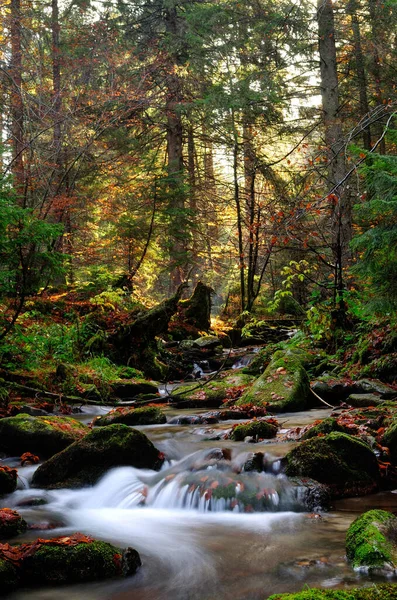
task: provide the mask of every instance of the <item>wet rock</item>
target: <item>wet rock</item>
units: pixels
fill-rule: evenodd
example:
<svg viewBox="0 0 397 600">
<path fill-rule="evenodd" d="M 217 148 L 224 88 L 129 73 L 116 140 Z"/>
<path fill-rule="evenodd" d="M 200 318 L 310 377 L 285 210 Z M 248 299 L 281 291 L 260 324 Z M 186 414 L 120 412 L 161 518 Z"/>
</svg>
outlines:
<svg viewBox="0 0 397 600">
<path fill-rule="evenodd" d="M 243 441 L 248 437 L 253 439 L 253 441 L 257 441 L 261 439 L 269 439 L 275 437 L 279 426 L 272 420 L 272 422 L 262 419 L 255 419 L 246 423 L 235 426 L 232 430 L 230 437 L 233 441 Z"/>
<path fill-rule="evenodd" d="M 4 465 L 0 466 L 0 497 L 4 495 L 9 494 L 15 491 L 17 487 L 17 470 Z"/>
<path fill-rule="evenodd" d="M 391 513 L 383 510 L 370 510 L 358 517 L 350 526 L 347 532 L 346 539 L 346 549 L 347 557 L 352 563 L 353 567 L 363 569 L 371 573 L 376 572 L 397 572 L 397 547 L 396 543 L 397 523 L 397 517 Z"/>
<path fill-rule="evenodd" d="M 380 396 L 373 393 L 367 393 L 365 394 L 350 394 L 347 399 L 347 403 L 354 407 L 360 408 L 361 407 L 378 406 L 385 402 L 380 397 Z"/>
<path fill-rule="evenodd" d="M 193 345 L 194 348 L 204 349 L 209 350 L 213 350 L 222 345 L 221 341 L 218 337 L 214 336 L 204 336 L 194 340 Z"/>
<path fill-rule="evenodd" d="M 246 472 L 250 472 L 254 471 L 256 472 L 260 472 L 264 471 L 265 465 L 265 456 L 263 452 L 259 452 L 255 453 L 250 453 L 249 458 L 245 462 L 241 470 Z"/>
<path fill-rule="evenodd" d="M 49 414 L 46 410 L 32 406 L 28 405 L 16 405 L 10 404 L 10 412 L 13 417 L 20 414 L 27 414 L 31 416 L 46 416 Z"/>
<path fill-rule="evenodd" d="M 105 415 L 96 417 L 93 422 L 93 426 L 105 426 L 117 423 L 121 423 L 126 425 L 133 426 L 156 424 L 163 424 L 167 421 L 163 412 L 159 409 L 155 407 L 127 408 L 119 407 Z"/>
<path fill-rule="evenodd" d="M 11 566 L 14 570 L 14 585 L 18 581 L 24 585 L 63 584 L 101 580 L 118 576 L 128 576 L 134 574 L 140 566 L 141 562 L 138 552 L 131 548 L 123 550 L 105 542 L 95 540 L 81 534 L 74 534 L 45 541 L 40 539 L 35 542 L 16 546 L 9 546 L 5 549 L 0 549 L 0 557 L 6 565 Z"/>
<path fill-rule="evenodd" d="M 311 384 L 312 389 L 323 399 L 334 404 L 346 401 L 351 394 L 377 394 L 381 400 L 391 399 L 397 396 L 396 390 L 389 386 L 375 379 L 363 379 L 356 381 L 352 381 L 348 379 L 336 378 L 329 374 L 325 374 L 320 378 Z"/>
<path fill-rule="evenodd" d="M 305 441 L 289 452 L 283 460 L 283 465 L 285 472 L 288 476 L 308 477 L 322 483 L 329 485 L 332 495 L 336 497 L 363 495 L 375 491 L 378 487 L 380 479 L 380 473 L 378 463 L 375 455 L 367 444 L 347 434 L 334 432 L 324 436 Z"/>
<path fill-rule="evenodd" d="M 188 425 L 213 424 L 220 422 L 217 417 L 210 414 L 204 414 L 202 415 L 182 415 L 174 417 L 169 420 L 169 424 Z"/>
<path fill-rule="evenodd" d="M 90 431 L 88 427 L 80 422 L 70 417 L 58 416 L 35 417 L 25 414 L 21 414 L 16 416 L 0 419 L 0 450 L 10 455 L 21 455 L 26 452 L 37 454 L 41 457 L 48 457 L 62 450 L 77 440 L 81 439 L 84 435 Z"/>
<path fill-rule="evenodd" d="M 27 528 L 27 524 L 26 522 L 17 511 L 8 508 L 0 509 L 0 539 L 7 539 L 18 535 L 25 532 Z"/>
<path fill-rule="evenodd" d="M 33 487 L 55 488 L 64 487 L 80 487 L 96 483 L 101 476 L 112 467 L 128 465 L 138 468 L 159 469 L 164 459 L 162 455 L 143 433 L 122 424 L 114 424 L 104 427 L 96 428 L 81 440 L 71 445 L 39 466 L 33 476 L 32 483 Z"/>
<path fill-rule="evenodd" d="M 382 445 L 388 447 L 390 452 L 390 457 L 393 463 L 397 465 L 397 420 L 393 420 L 390 424 L 386 429 L 382 438 Z"/>
<path fill-rule="evenodd" d="M 329 509 L 331 501 L 331 495 L 329 487 L 312 479 L 306 478 L 293 478 L 292 480 L 300 489 L 301 496 L 303 505 L 310 511 L 315 512 Z"/>
<path fill-rule="evenodd" d="M 254 383 L 250 389 L 245 392 L 241 398 L 237 401 L 237 405 L 251 404 L 258 405 L 265 405 L 270 412 L 282 412 L 303 410 L 313 405 L 313 403 L 310 393 L 309 379 L 301 361 L 300 354 L 290 350 L 288 351 L 279 351 L 275 353 L 270 363 L 264 372 Z"/>
</svg>

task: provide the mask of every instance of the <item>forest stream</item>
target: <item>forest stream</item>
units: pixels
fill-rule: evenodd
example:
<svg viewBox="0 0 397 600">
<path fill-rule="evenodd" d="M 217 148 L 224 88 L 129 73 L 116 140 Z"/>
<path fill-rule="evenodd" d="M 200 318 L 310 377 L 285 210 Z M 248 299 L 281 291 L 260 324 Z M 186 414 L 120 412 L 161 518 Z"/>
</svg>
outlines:
<svg viewBox="0 0 397 600">
<path fill-rule="evenodd" d="M 215 425 L 180 425 L 175 417 L 200 414 L 200 410 L 167 408 L 167 424 L 139 427 L 168 458 L 160 472 L 124 467 L 112 469 L 93 487 L 81 489 L 40 490 L 28 486 L 36 466 L 19 468 L 20 488 L 7 498 L 7 505 L 18 510 L 29 522 L 55 527 L 45 533 L 45 537 L 58 537 L 79 531 L 122 547 L 132 545 L 141 554 L 143 566 L 133 578 L 57 588 L 21 589 L 9 595 L 10 600 L 70 600 L 232 600 L 263 600 L 273 593 L 299 590 L 311 586 L 333 589 L 367 585 L 379 579 L 354 572 L 345 559 L 345 536 L 348 526 L 359 513 L 374 507 L 397 511 L 397 495 L 391 492 L 336 501 L 329 512 L 308 513 L 299 487 L 279 472 L 279 460 L 296 443 L 271 441 L 254 444 L 215 439 L 218 429 L 229 429 L 236 421 L 224 421 Z M 282 414 L 282 428 L 303 426 L 330 415 L 330 408 Z M 268 467 L 263 473 L 241 472 L 241 466 L 252 451 L 264 453 Z M 87 407 L 79 418 L 87 423 L 95 416 L 107 412 L 109 408 Z M 26 533 L 23 540 L 35 540 L 40 533 L 37 529 Z M 261 499 L 261 509 L 250 504 L 250 497 Z"/>
</svg>

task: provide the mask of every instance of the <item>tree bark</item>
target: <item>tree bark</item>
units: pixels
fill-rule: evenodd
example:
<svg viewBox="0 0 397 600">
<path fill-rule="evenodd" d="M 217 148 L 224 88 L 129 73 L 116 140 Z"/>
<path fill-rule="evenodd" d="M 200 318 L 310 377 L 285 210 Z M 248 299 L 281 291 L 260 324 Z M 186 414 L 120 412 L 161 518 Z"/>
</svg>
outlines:
<svg viewBox="0 0 397 600">
<path fill-rule="evenodd" d="M 26 206 L 26 187 L 24 163 L 24 109 L 22 93 L 22 49 L 21 0 L 11 0 L 10 4 L 11 20 L 10 30 L 11 36 L 11 56 L 10 65 L 11 87 L 11 127 L 12 149 L 12 171 L 14 178 L 14 186 L 21 206 Z"/>
</svg>

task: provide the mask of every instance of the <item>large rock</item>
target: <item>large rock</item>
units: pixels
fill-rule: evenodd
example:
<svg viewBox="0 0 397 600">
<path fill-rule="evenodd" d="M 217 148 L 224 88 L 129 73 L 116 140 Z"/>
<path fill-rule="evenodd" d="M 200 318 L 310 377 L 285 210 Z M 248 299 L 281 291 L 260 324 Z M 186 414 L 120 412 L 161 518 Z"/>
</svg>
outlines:
<svg viewBox="0 0 397 600">
<path fill-rule="evenodd" d="M 16 568 L 9 561 L 5 560 L 0 557 L 0 588 L 3 593 L 6 593 L 16 588 L 18 584 L 18 576 Z"/>
<path fill-rule="evenodd" d="M 225 371 L 219 379 L 213 380 L 200 387 L 197 383 L 189 385 L 183 386 L 176 389 L 173 394 L 173 403 L 182 407 L 204 407 L 217 408 L 226 400 L 233 400 L 239 398 L 244 392 L 247 387 L 251 385 L 254 380 L 253 377 L 242 373 Z"/>
<path fill-rule="evenodd" d="M 141 394 L 146 394 L 150 393 L 154 395 L 158 393 L 158 385 L 157 383 L 145 380 L 139 380 L 137 379 L 132 381 L 124 380 L 117 381 L 112 383 L 111 386 L 113 394 L 116 397 L 122 399 L 132 398 Z"/>
<path fill-rule="evenodd" d="M 128 576 L 134 574 L 140 566 L 141 562 L 138 552 L 131 548 L 123 550 L 105 542 L 95 540 L 79 533 L 68 536 L 47 540 L 42 540 L 17 546 L 10 546 L 6 544 L 0 547 L 0 583 L 2 583 L 2 575 L 9 580 L 8 588 L 15 587 L 18 582 L 24 585 L 63 584 L 100 580 L 120 576 Z"/>
<path fill-rule="evenodd" d="M 202 350 L 213 350 L 217 348 L 222 346 L 221 340 L 218 337 L 214 336 L 203 336 L 194 340 L 193 347 L 198 348 Z"/>
<path fill-rule="evenodd" d="M 288 476 L 308 477 L 330 486 L 334 497 L 361 495 L 375 491 L 378 487 L 380 476 L 379 466 L 375 455 L 365 443 L 347 434 L 335 432 L 324 436 L 305 441 L 289 452 L 283 460 L 285 472 Z"/>
<path fill-rule="evenodd" d="M 282 412 L 303 410 L 313 405 L 310 395 L 310 388 L 308 376 L 302 364 L 300 353 L 292 350 L 287 351 L 279 351 L 275 353 L 270 363 L 264 372 L 243 395 L 237 402 L 238 405 L 250 404 L 259 405 L 266 405 L 267 409 L 272 412 Z"/>
<path fill-rule="evenodd" d="M 114 424 L 108 426 L 95 429 L 82 439 L 46 461 L 35 471 L 32 481 L 33 486 L 48 488 L 71 487 L 80 487 L 96 483 L 101 476 L 112 467 L 128 465 L 138 468 L 159 469 L 163 461 L 163 457 L 144 434 L 123 424 Z"/>
<path fill-rule="evenodd" d="M 88 427 L 80 422 L 70 417 L 59 416 L 40 416 L 36 417 L 25 414 L 21 414 L 16 416 L 0 419 L 0 451 L 10 455 L 21 455 L 26 452 L 30 452 L 44 458 L 49 457 L 65 448 L 74 442 L 80 439 L 90 431 Z"/>
<path fill-rule="evenodd" d="M 346 539 L 346 549 L 347 557 L 352 563 L 353 567 L 363 569 L 370 572 L 397 572 L 397 548 L 396 543 L 397 517 L 391 513 L 383 510 L 370 510 L 359 517 L 351 524 L 347 532 Z"/>
<path fill-rule="evenodd" d="M 325 374 L 318 378 L 312 385 L 313 390 L 323 399 L 331 403 L 336 404 L 342 401 L 346 401 L 351 394 L 375 394 L 381 400 L 393 399 L 397 396 L 396 390 L 389 386 L 375 379 L 364 379 L 353 381 L 349 379 L 337 378 L 329 374 Z"/>
<path fill-rule="evenodd" d="M 118 407 L 105 415 L 96 417 L 93 422 L 93 426 L 105 426 L 117 423 L 121 423 L 130 426 L 134 426 L 156 424 L 162 424 L 166 423 L 166 418 L 162 411 L 155 407 L 146 407 L 136 408 Z"/>
</svg>

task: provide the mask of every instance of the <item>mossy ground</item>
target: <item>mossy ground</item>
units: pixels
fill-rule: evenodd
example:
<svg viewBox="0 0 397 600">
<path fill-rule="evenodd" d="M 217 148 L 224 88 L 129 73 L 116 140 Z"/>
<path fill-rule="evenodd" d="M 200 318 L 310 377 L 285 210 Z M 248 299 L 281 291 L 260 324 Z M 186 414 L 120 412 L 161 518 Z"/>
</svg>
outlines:
<svg viewBox="0 0 397 600">
<path fill-rule="evenodd" d="M 397 568 L 397 549 L 394 542 L 390 537 L 390 532 L 396 532 L 397 528 L 397 518 L 393 514 L 383 510 L 370 510 L 359 517 L 351 524 L 347 532 L 346 539 L 346 545 L 347 557 L 352 563 L 353 567 L 362 567 L 372 569 L 380 569 L 387 568 L 392 569 Z"/>
<path fill-rule="evenodd" d="M 387 584 L 372 586 L 364 588 L 347 590 L 332 590 L 308 589 L 297 593 L 277 594 L 271 595 L 268 600 L 397 600 L 397 585 Z"/>
</svg>

